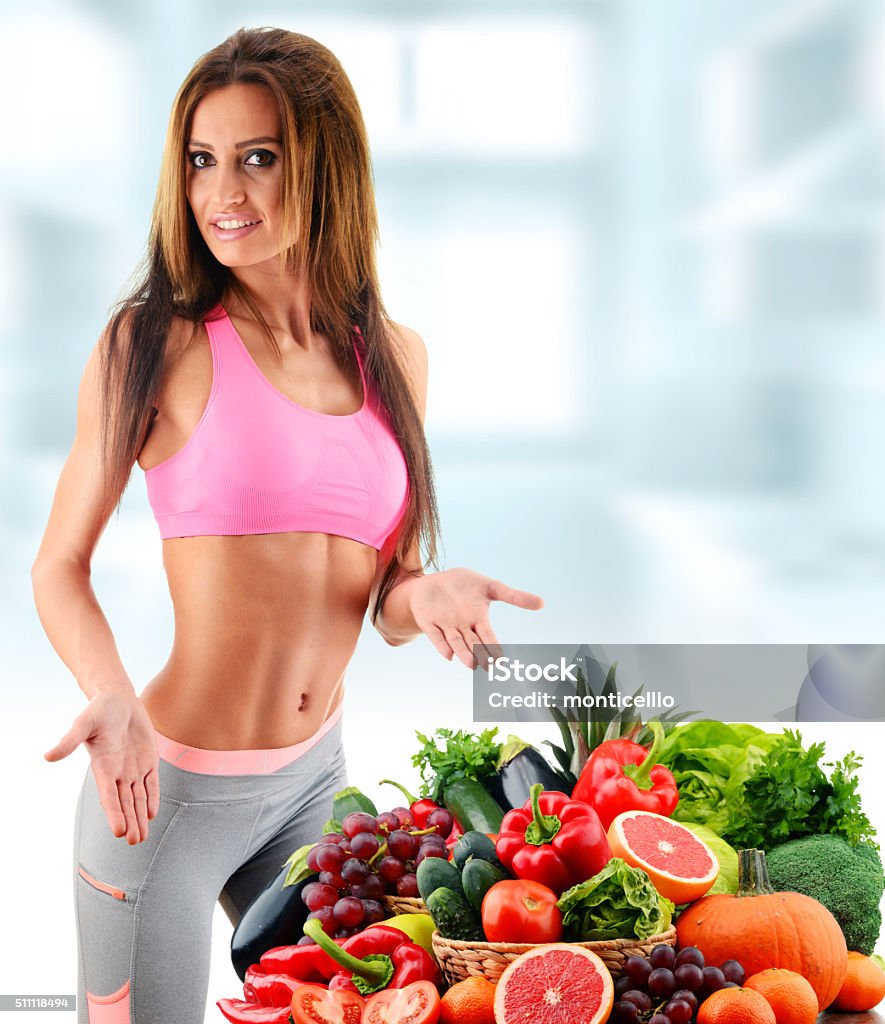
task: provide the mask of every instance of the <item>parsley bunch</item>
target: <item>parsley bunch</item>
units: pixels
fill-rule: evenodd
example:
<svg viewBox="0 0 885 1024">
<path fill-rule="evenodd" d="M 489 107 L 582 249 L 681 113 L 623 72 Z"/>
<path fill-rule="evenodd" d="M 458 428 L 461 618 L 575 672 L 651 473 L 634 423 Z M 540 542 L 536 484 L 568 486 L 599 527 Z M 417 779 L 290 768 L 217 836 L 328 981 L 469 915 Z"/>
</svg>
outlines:
<svg viewBox="0 0 885 1024">
<path fill-rule="evenodd" d="M 766 847 L 809 835 L 822 834 L 839 835 L 854 846 L 862 840 L 874 840 L 876 833 L 868 817 L 862 810 L 856 773 L 863 759 L 852 751 L 839 762 L 823 762 L 824 743 L 815 743 L 804 749 L 799 732 L 787 730 L 780 741 L 773 746 L 767 757 L 745 781 L 738 805 L 730 807 L 730 819 L 726 837 L 731 844 L 741 848 Z M 833 769 L 828 776 L 824 768 Z"/>
<path fill-rule="evenodd" d="M 416 730 L 417 739 L 424 745 L 412 758 L 413 767 L 419 768 L 422 780 L 420 794 L 440 803 L 444 787 L 455 780 L 464 778 L 479 781 L 495 773 L 502 745 L 494 740 L 498 728 L 490 728 L 477 735 L 460 730 L 454 733 L 451 729 L 439 728 L 434 732 L 435 740 Z"/>
</svg>

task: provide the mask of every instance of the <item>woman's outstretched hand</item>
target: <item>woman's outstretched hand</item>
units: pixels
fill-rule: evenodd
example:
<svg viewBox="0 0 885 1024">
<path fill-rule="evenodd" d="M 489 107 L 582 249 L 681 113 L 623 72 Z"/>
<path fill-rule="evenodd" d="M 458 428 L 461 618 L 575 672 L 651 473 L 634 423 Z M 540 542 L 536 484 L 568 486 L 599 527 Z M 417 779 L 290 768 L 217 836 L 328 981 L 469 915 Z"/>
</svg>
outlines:
<svg viewBox="0 0 885 1024">
<path fill-rule="evenodd" d="M 131 846 L 148 838 L 148 820 L 156 816 L 159 809 L 159 757 L 151 719 L 142 701 L 132 693 L 104 692 L 95 695 L 74 721 L 70 729 L 55 746 L 43 755 L 47 761 L 57 761 L 66 757 L 83 743 L 88 751 L 101 805 L 105 812 L 112 832 L 117 838 L 125 836 Z"/>
<path fill-rule="evenodd" d="M 492 657 L 498 649 L 498 642 L 489 622 L 489 606 L 492 601 L 502 601 L 524 609 L 537 610 L 543 607 L 542 598 L 529 592 L 518 590 L 467 568 L 457 568 L 418 577 L 410 595 L 410 608 L 418 626 L 427 636 L 442 656 L 449 660 L 455 655 L 470 669 L 476 665 L 471 645 L 482 644 Z"/>
</svg>

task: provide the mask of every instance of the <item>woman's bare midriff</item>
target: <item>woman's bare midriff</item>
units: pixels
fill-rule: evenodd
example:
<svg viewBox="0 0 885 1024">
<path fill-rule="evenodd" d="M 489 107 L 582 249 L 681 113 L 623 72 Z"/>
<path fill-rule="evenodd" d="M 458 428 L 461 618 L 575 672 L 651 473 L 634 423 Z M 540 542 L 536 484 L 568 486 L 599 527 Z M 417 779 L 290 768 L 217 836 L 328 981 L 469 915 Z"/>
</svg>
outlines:
<svg viewBox="0 0 885 1024">
<path fill-rule="evenodd" d="M 377 562 L 376 549 L 346 538 L 318 533 L 288 533 L 240 536 L 214 536 L 168 539 L 163 542 L 164 562 L 174 608 L 175 638 L 169 660 L 140 695 L 157 730 L 171 739 L 204 749 L 229 750 L 285 747 L 310 738 L 337 707 L 343 698 L 345 669 L 354 652 L 366 611 Z"/>
</svg>

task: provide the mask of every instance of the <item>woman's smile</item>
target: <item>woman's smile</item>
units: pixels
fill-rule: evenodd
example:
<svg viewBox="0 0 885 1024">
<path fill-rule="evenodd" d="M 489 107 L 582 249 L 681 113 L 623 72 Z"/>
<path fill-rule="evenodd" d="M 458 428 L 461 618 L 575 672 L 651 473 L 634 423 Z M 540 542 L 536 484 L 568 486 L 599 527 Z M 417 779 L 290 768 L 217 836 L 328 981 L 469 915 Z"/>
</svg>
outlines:
<svg viewBox="0 0 885 1024">
<path fill-rule="evenodd" d="M 258 229 L 261 225 L 261 221 L 253 221 L 232 218 L 227 220 L 213 224 L 213 230 L 216 238 L 222 241 L 231 241 L 246 237 Z"/>
</svg>

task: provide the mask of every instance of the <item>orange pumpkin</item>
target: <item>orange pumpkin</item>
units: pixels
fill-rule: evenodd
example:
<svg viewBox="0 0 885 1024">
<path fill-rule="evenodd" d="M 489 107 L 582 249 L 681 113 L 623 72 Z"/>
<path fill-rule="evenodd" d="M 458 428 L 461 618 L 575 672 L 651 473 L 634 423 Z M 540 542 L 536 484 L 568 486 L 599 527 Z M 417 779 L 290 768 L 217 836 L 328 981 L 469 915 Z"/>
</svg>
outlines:
<svg viewBox="0 0 885 1024">
<path fill-rule="evenodd" d="M 833 915 L 818 901 L 799 893 L 774 891 L 769 883 L 764 853 L 758 850 L 745 850 L 739 852 L 739 887 L 736 895 L 720 894 L 704 897 L 689 906 L 678 919 L 676 925 L 679 946 L 696 946 L 702 951 L 708 963 L 719 964 L 733 957 L 744 966 L 747 977 L 770 968 L 783 968 L 804 975 L 814 990 L 821 1010 L 830 1005 L 842 986 L 847 968 L 847 948 L 843 934 Z"/>
</svg>

